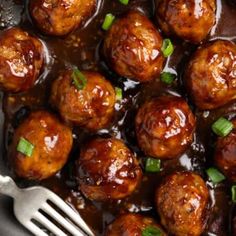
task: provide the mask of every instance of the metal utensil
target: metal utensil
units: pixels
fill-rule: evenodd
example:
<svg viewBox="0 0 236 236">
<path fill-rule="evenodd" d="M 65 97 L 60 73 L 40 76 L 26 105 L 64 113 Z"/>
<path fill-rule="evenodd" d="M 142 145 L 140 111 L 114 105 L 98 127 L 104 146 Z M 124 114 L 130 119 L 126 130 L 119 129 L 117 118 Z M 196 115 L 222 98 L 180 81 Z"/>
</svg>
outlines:
<svg viewBox="0 0 236 236">
<path fill-rule="evenodd" d="M 75 236 L 86 236 L 84 235 L 94 236 L 94 234 L 83 220 L 79 214 L 75 211 L 53 192 L 43 187 L 38 186 L 22 189 L 18 188 L 13 180 L 9 176 L 0 176 L 0 193 L 10 196 L 14 199 L 14 211 L 15 215 L 19 222 L 23 225 L 34 234 L 38 236 L 47 236 L 48 234 L 43 231 L 39 225 L 48 230 L 55 235 L 60 236 L 66 236 L 66 232 Z M 54 223 L 57 222 L 60 228 Z"/>
</svg>

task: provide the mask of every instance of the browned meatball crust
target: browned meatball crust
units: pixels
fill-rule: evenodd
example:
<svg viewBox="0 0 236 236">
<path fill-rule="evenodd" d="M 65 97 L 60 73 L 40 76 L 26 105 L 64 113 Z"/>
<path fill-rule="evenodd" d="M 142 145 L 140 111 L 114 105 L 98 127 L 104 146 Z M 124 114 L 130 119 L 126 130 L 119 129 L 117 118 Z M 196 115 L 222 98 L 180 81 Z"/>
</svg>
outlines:
<svg viewBox="0 0 236 236">
<path fill-rule="evenodd" d="M 226 104 L 227 103 L 236 98 L 236 45 L 229 41 L 218 40 L 199 48 L 195 53 L 189 63 L 186 69 L 185 76 L 185 82 L 189 93 L 197 107 L 202 110 L 207 109 L 214 109 Z"/>
<path fill-rule="evenodd" d="M 99 138 L 91 141 L 84 147 L 82 148 L 80 157 L 77 163 L 78 169 L 78 178 L 80 186 L 80 189 L 85 196 L 91 200 L 99 200 L 120 199 L 128 196 L 136 189 L 141 180 L 142 172 L 137 160 L 133 153 L 129 149 L 122 141 L 114 138 L 106 139 Z"/>
<path fill-rule="evenodd" d="M 96 0 L 30 0 L 29 9 L 32 17 L 38 27 L 45 33 L 50 35 L 61 36 L 65 35 L 69 33 L 74 30 L 90 17 L 95 10 L 96 6 Z"/>
<path fill-rule="evenodd" d="M 140 13 L 132 11 L 123 17 L 115 21 L 111 28 L 108 32 L 105 39 L 103 47 L 103 51 L 106 59 L 108 63 L 119 75 L 140 81 L 141 82 L 146 82 L 157 78 L 160 74 L 163 68 L 165 60 L 161 50 L 163 40 L 161 36 L 157 30 L 148 18 Z"/>
<path fill-rule="evenodd" d="M 114 106 L 116 101 L 116 97 L 114 89 L 110 82 L 105 79 L 102 75 L 96 72 L 83 71 L 82 73 L 86 78 L 86 84 L 84 88 L 80 90 L 77 89 L 73 82 L 72 77 L 72 71 L 69 70 L 62 73 L 57 80 L 55 80 L 53 84 L 51 97 L 51 101 L 58 109 L 63 119 L 68 122 L 77 125 L 79 125 L 92 130 L 97 130 L 106 127 L 110 122 L 113 116 L 114 112 Z"/>
<path fill-rule="evenodd" d="M 39 111 L 37 112 L 33 112 L 15 131 L 12 144 L 10 148 L 10 159 L 14 169 L 17 175 L 24 178 L 36 180 L 40 180 L 45 179 L 53 175 L 57 172 L 63 167 L 67 160 L 72 146 L 73 139 L 71 130 L 64 125 L 53 115 L 45 111 Z M 28 157 L 21 153 L 17 151 L 17 147 L 21 137 L 25 139 L 29 142 L 34 145 L 32 156 Z"/>
<path fill-rule="evenodd" d="M 156 17 L 159 24 L 164 33 L 168 35 L 176 35 L 181 38 L 185 40 L 189 41 L 193 43 L 198 43 L 205 39 L 211 30 L 214 25 L 216 21 L 216 0 L 160 0 L 156 8 Z"/>
<path fill-rule="evenodd" d="M 115 220 L 114 222 L 109 225 L 106 231 L 105 235 L 108 236 L 142 236 L 142 232 L 149 227 L 153 228 L 160 232 L 160 236 L 166 236 L 166 234 L 162 229 L 152 218 L 144 217 L 138 214 L 134 214 L 128 213 L 129 214 L 122 215 Z"/>
<path fill-rule="evenodd" d="M 199 236 L 203 232 L 207 222 L 209 198 L 209 192 L 207 188 L 205 183 L 201 177 L 196 174 L 189 172 L 177 172 L 167 177 L 159 187 L 156 193 L 156 203 L 159 214 L 161 218 L 161 222 L 168 232 L 174 235 L 181 236 Z"/>
<path fill-rule="evenodd" d="M 193 138 L 193 134 L 195 130 L 195 118 L 188 105 L 183 99 L 179 97 L 169 96 L 163 96 L 151 100 L 142 105 L 138 112 L 136 116 L 136 134 L 139 145 L 142 150 L 146 155 L 158 158 L 164 159 L 175 158 L 182 154 L 191 143 Z"/>
<path fill-rule="evenodd" d="M 32 87 L 35 83 L 40 73 L 43 63 L 44 52 L 42 43 L 36 38 L 30 35 L 26 32 L 18 28 L 12 28 L 1 32 L 0 37 L 0 88 L 5 91 L 12 92 L 20 92 L 25 91 Z"/>
<path fill-rule="evenodd" d="M 231 121 L 233 123 L 234 127 L 234 128 L 228 136 L 224 137 L 219 137 L 216 144 L 216 147 L 214 159 L 216 164 L 221 171 L 230 179 L 235 182 L 236 182 L 236 119 L 235 119 Z"/>
</svg>

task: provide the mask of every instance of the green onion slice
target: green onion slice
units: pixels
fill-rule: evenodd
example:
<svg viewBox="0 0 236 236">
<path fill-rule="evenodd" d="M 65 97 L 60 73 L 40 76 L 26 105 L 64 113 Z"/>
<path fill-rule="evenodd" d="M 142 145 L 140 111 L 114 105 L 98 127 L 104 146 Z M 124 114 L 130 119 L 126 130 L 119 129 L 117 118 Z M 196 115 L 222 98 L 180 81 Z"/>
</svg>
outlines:
<svg viewBox="0 0 236 236">
<path fill-rule="evenodd" d="M 175 80 L 176 76 L 176 75 L 169 72 L 165 72 L 161 73 L 160 77 L 161 81 L 167 84 L 170 84 Z"/>
<path fill-rule="evenodd" d="M 130 0 L 120 0 L 118 1 L 124 5 L 128 5 L 129 1 Z"/>
<path fill-rule="evenodd" d="M 213 132 L 219 136 L 224 137 L 228 135 L 232 130 L 233 129 L 233 125 L 232 122 L 231 122 L 223 117 L 219 118 L 218 120 L 213 123 L 212 128 Z"/>
<path fill-rule="evenodd" d="M 174 47 L 170 39 L 164 39 L 163 42 L 161 49 L 162 53 L 163 53 L 164 57 L 168 57 L 168 56 L 172 55 L 172 54 L 174 51 Z"/>
<path fill-rule="evenodd" d="M 232 200 L 235 204 L 236 202 L 236 185 L 233 185 L 231 188 L 232 198 Z"/>
<path fill-rule="evenodd" d="M 158 228 L 154 226 L 147 226 L 142 232 L 142 236 L 161 236 L 162 234 L 161 230 Z"/>
<path fill-rule="evenodd" d="M 21 137 L 18 143 L 17 147 L 17 151 L 25 155 L 26 156 L 31 157 L 33 153 L 34 147 L 34 145 L 32 144 L 24 138 L 22 137 Z"/>
<path fill-rule="evenodd" d="M 209 177 L 213 183 L 217 184 L 218 183 L 223 182 L 221 181 L 225 180 L 225 176 L 215 168 L 212 167 L 208 169 L 207 168 L 206 172 Z"/>
<path fill-rule="evenodd" d="M 106 15 L 104 21 L 102 25 L 102 29 L 105 30 L 109 30 L 112 25 L 113 21 L 115 20 L 115 16 L 113 14 L 109 13 L 107 14 Z"/>
<path fill-rule="evenodd" d="M 81 90 L 84 89 L 87 83 L 87 80 L 83 73 L 78 69 L 74 69 L 71 76 L 74 84 L 77 90 Z"/>
<path fill-rule="evenodd" d="M 123 97 L 122 89 L 118 87 L 115 87 L 116 99 L 117 101 L 121 101 Z"/>
<path fill-rule="evenodd" d="M 145 171 L 148 172 L 160 172 L 161 168 L 161 161 L 160 159 L 148 158 L 147 158 L 145 167 Z"/>
</svg>

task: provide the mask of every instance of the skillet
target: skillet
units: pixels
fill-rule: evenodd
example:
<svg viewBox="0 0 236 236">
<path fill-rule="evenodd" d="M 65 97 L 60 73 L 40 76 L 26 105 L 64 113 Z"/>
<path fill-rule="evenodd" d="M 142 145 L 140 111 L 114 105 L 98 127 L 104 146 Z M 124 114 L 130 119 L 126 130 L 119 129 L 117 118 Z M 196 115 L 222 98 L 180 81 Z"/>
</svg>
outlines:
<svg viewBox="0 0 236 236">
<path fill-rule="evenodd" d="M 15 176 L 10 170 L 6 160 L 8 144 L 12 134 L 12 130 L 29 111 L 44 107 L 50 109 L 47 103 L 48 89 L 58 70 L 63 69 L 65 64 L 75 64 L 80 65 L 82 69 L 91 69 L 97 67 L 110 77 L 113 83 L 125 89 L 124 97 L 129 101 L 126 105 L 127 113 L 117 112 L 116 121 L 125 120 L 119 127 L 116 123 L 108 132 L 112 135 L 119 136 L 127 141 L 131 148 L 139 154 L 139 150 L 134 137 L 132 122 L 134 107 L 148 97 L 152 97 L 157 92 L 163 92 L 186 95 L 181 83 L 176 83 L 171 86 L 163 86 L 156 82 L 142 86 L 128 79 L 121 79 L 108 68 L 103 60 L 99 55 L 99 48 L 105 34 L 102 30 L 98 30 L 106 13 L 111 12 L 118 16 L 129 9 L 136 9 L 140 10 L 153 19 L 154 5 L 153 1 L 147 0 L 131 0 L 129 6 L 124 6 L 115 1 L 109 2 L 103 0 L 99 1 L 99 8 L 96 15 L 81 29 L 64 38 L 57 38 L 44 36 L 34 27 L 27 10 L 27 1 L 0 0 L 0 7 L 1 13 L 0 20 L 1 30 L 17 25 L 38 36 L 44 41 L 48 49 L 48 62 L 36 87 L 26 93 L 27 97 L 25 104 L 17 103 L 8 108 L 6 100 L 13 95 L 16 99 L 23 95 L 15 95 L 5 94 L 1 99 L 4 112 L 1 112 L 1 134 L 0 146 L 2 153 L 0 169 L 1 173 Z M 85 209 L 80 210 L 83 217 L 94 229 L 98 235 L 102 235 L 107 224 L 111 222 L 122 208 L 127 208 L 131 211 L 140 211 L 145 214 L 157 217 L 152 202 L 153 189 L 158 183 L 158 176 L 147 175 L 148 183 L 140 191 L 121 203 L 114 203 L 108 206 L 105 204 L 87 201 L 85 200 Z M 203 121 L 201 112 L 197 113 L 199 129 L 195 141 L 195 145 L 178 160 L 167 161 L 164 168 L 165 174 L 172 171 L 185 169 L 192 170 L 202 173 L 206 167 L 212 164 L 207 157 L 213 152 L 210 147 L 206 152 L 203 147 L 211 145 L 207 142 L 212 137 L 211 131 L 204 129 L 212 120 L 225 112 L 235 114 L 235 102 L 210 113 L 207 120 Z M 229 200 L 228 181 L 215 189 L 211 189 L 211 193 L 215 202 L 212 207 L 214 213 L 210 218 L 208 227 L 204 235 L 211 235 L 228 236 L 232 231 L 233 206 Z M 217 0 L 218 12 L 218 19 L 217 26 L 213 29 L 208 39 L 212 40 L 218 38 L 229 39 L 236 42 L 236 19 L 236 7 L 229 2 Z M 40 183 L 53 190 L 73 205 L 82 197 L 77 190 L 72 177 L 71 169 L 73 157 L 58 175 Z M 31 235 L 15 221 L 12 210 L 12 201 L 1 196 L 0 201 L 0 236 Z M 180 82 L 185 63 L 196 47 L 177 39 L 175 41 L 176 49 L 167 66 L 170 70 L 177 71 Z M 82 50 L 72 45 L 74 34 L 86 43 Z M 75 131 L 78 140 L 86 140 L 90 134 L 84 131 L 80 132 Z M 17 179 L 20 186 L 28 186 L 36 183 L 24 181 Z M 85 61 L 79 57 L 83 52 L 87 56 Z M 29 100 L 35 97 L 39 98 L 39 102 Z M 105 131 L 99 134 L 106 136 L 107 132 Z"/>
</svg>

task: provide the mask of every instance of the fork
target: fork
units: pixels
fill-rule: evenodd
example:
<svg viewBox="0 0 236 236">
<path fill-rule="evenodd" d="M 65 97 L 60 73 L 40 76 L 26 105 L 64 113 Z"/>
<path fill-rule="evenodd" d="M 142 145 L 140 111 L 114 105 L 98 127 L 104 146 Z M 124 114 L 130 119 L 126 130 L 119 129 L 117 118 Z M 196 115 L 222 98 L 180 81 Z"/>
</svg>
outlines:
<svg viewBox="0 0 236 236">
<path fill-rule="evenodd" d="M 68 205 L 59 197 L 51 191 L 43 187 L 38 186 L 22 189 L 18 188 L 13 180 L 9 177 L 0 175 L 0 193 L 10 196 L 14 199 L 14 211 L 15 215 L 19 222 L 35 235 L 40 236 L 48 236 L 48 234 L 44 232 L 38 224 L 42 226 L 48 230 L 52 233 L 57 236 L 68 236 L 64 231 L 62 231 L 61 227 L 74 236 L 94 236 L 94 234 L 87 225 L 78 213 L 74 210 Z M 48 218 L 54 219 L 52 220 L 57 223 L 61 226 L 60 228 Z M 60 212 L 58 212 L 55 208 L 59 209 Z M 51 216 L 47 218 L 45 215 Z M 60 213 L 63 212 L 63 215 Z"/>
</svg>

